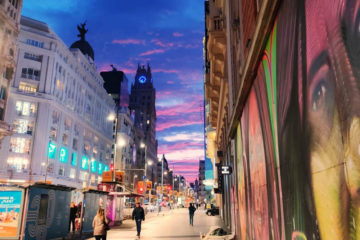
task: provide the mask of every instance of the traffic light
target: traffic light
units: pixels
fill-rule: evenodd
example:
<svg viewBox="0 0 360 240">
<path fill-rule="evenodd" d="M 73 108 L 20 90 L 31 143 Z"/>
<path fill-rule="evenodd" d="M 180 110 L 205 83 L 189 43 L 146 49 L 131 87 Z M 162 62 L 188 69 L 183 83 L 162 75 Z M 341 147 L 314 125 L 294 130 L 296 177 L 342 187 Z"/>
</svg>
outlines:
<svg viewBox="0 0 360 240">
<path fill-rule="evenodd" d="M 167 189 L 169 193 L 172 189 L 172 186 L 170 185 L 169 186 L 168 184 Z"/>
<path fill-rule="evenodd" d="M 112 163 L 110 166 L 110 171 L 114 171 L 114 167 Z"/>
</svg>

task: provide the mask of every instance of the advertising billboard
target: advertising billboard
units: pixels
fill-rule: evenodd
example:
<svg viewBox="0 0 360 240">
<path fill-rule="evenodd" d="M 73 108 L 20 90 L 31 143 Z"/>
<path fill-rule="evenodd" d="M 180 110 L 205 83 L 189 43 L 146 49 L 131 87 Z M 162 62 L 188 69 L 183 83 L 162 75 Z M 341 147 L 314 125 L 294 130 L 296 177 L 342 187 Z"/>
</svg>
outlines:
<svg viewBox="0 0 360 240">
<path fill-rule="evenodd" d="M 17 239 L 19 234 L 21 220 L 22 210 L 22 206 L 24 191 L 22 190 L 8 190 L 10 191 L 4 190 L 6 191 L 0 191 L 0 239 Z"/>
</svg>

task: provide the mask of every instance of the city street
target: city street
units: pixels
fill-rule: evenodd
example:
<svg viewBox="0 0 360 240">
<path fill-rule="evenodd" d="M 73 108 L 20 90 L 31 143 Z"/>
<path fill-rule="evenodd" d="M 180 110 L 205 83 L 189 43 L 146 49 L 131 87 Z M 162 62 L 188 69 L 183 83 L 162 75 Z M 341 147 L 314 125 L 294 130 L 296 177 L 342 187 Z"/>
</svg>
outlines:
<svg viewBox="0 0 360 240">
<path fill-rule="evenodd" d="M 189 217 L 187 208 L 181 208 L 183 209 L 178 209 L 166 211 L 162 214 L 152 213 L 148 214 L 142 225 L 141 239 L 147 240 L 152 239 L 199 239 L 200 233 L 208 232 L 211 226 L 222 225 L 219 216 L 207 216 L 204 210 L 199 209 L 195 212 L 194 221 L 194 226 L 189 226 Z M 115 239 L 136 239 L 136 230 L 135 221 L 127 220 L 120 226 L 109 230 L 106 238 L 110 240 Z"/>
</svg>

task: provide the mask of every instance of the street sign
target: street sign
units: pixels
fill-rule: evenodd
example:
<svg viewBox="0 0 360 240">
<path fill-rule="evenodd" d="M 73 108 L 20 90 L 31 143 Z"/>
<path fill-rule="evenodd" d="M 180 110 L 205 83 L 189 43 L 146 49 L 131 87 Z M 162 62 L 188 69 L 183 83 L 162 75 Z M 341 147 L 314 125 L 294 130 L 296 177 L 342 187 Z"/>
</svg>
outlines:
<svg viewBox="0 0 360 240">
<path fill-rule="evenodd" d="M 230 166 L 221 166 L 221 174 L 224 175 L 230 175 L 232 172 L 232 167 Z"/>
</svg>

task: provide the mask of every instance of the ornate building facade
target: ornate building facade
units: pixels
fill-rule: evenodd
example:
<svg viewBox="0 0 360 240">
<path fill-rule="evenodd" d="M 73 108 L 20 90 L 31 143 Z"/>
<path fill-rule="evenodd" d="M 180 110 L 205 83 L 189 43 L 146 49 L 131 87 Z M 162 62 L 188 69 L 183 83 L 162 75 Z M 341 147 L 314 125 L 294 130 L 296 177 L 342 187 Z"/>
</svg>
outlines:
<svg viewBox="0 0 360 240">
<path fill-rule="evenodd" d="M 103 80 L 97 72 L 93 57 L 93 51 L 88 50 L 92 47 L 84 40 L 85 36 L 81 35 L 82 40 L 78 41 L 76 48 L 68 48 L 63 42 L 50 28 L 47 24 L 27 17 L 22 17 L 18 45 L 17 69 L 14 75 L 14 80 L 11 86 L 5 120 L 13 125 L 14 131 L 13 135 L 3 141 L 3 145 L 0 151 L 0 175 L 8 181 L 15 182 L 31 182 L 44 181 L 79 188 L 98 185 L 102 179 L 102 172 L 108 170 L 112 160 L 112 133 L 113 123 L 106 118 L 114 111 L 114 101 L 107 93 L 103 87 Z M 81 29 L 85 29 L 83 24 Z"/>
<path fill-rule="evenodd" d="M 13 0 L 9 1 L 5 0 L 1 0 L 0 3 L 0 147 L 3 138 L 12 134 L 11 123 L 4 121 L 7 101 L 8 96 L 9 92 L 10 83 L 13 78 L 13 74 L 16 68 L 17 48 L 16 42 L 19 32 L 20 15 L 22 6 L 22 0 Z"/>
<path fill-rule="evenodd" d="M 143 165 L 146 170 L 145 176 L 154 183 L 156 181 L 157 169 L 157 149 L 158 143 L 156 139 L 156 111 L 155 107 L 156 93 L 153 83 L 151 69 L 148 64 L 147 67 L 139 65 L 136 74 L 134 83 L 131 87 L 130 104 L 129 106 L 130 110 L 134 112 L 135 126 L 143 131 L 145 139 L 144 145 L 145 153 L 145 157 Z"/>
</svg>

